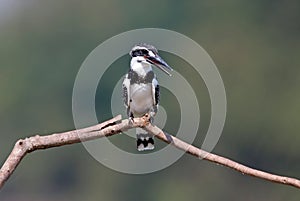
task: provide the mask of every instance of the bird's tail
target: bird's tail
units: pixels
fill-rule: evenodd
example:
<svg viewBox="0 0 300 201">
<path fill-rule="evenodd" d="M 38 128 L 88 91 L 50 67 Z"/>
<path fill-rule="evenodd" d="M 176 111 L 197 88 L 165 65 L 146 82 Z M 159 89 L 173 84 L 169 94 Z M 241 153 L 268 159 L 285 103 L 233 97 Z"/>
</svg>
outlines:
<svg viewBox="0 0 300 201">
<path fill-rule="evenodd" d="M 151 150 L 154 149 L 154 141 L 153 136 L 146 131 L 141 128 L 136 128 L 137 145 L 138 152 L 139 151 Z"/>
</svg>

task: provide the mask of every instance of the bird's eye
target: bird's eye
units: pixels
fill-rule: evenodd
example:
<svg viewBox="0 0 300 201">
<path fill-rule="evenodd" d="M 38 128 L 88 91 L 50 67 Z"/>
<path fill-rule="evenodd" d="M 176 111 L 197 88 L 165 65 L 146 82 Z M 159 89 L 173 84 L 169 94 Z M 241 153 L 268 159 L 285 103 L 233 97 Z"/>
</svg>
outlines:
<svg viewBox="0 0 300 201">
<path fill-rule="evenodd" d="M 144 49 L 138 49 L 140 50 L 136 50 L 132 51 L 131 55 L 132 57 L 143 56 L 148 55 L 148 50 Z"/>
<path fill-rule="evenodd" d="M 141 50 L 141 51 L 143 55 L 148 55 L 148 50 L 144 49 Z"/>
</svg>

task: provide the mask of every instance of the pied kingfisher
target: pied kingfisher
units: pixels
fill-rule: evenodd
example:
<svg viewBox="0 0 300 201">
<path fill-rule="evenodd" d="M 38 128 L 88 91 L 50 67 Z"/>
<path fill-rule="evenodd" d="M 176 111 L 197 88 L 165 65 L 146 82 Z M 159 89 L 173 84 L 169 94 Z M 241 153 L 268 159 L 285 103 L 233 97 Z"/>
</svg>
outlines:
<svg viewBox="0 0 300 201">
<path fill-rule="evenodd" d="M 157 67 L 170 76 L 172 75 L 168 71 L 174 70 L 158 55 L 158 51 L 154 46 L 147 44 L 139 44 L 134 46 L 130 52 L 131 59 L 129 72 L 126 75 L 122 85 L 123 91 L 123 97 L 125 106 L 127 110 L 127 114 L 130 119 L 132 119 L 135 117 L 141 117 L 147 113 L 150 115 L 150 122 L 153 122 L 153 118 L 157 111 L 158 107 L 160 93 L 159 92 L 159 85 L 155 75 L 152 69 L 152 65 Z M 150 150 L 154 149 L 154 141 L 151 135 L 142 129 L 137 127 L 136 131 L 137 143 L 137 147 L 138 151 Z"/>
</svg>

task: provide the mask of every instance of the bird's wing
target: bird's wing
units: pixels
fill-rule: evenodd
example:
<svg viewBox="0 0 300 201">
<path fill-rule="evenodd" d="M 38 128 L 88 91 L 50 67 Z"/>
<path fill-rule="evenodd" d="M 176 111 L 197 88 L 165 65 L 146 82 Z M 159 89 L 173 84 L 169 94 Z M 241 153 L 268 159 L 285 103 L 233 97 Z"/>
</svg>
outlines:
<svg viewBox="0 0 300 201">
<path fill-rule="evenodd" d="M 129 106 L 130 97 L 129 99 L 130 93 L 130 80 L 128 78 L 128 74 L 126 74 L 125 78 L 122 85 L 123 94 L 123 98 L 124 104 L 126 107 L 127 109 Z"/>
<path fill-rule="evenodd" d="M 160 94 L 159 89 L 159 85 L 157 80 L 156 79 L 155 77 L 152 81 L 152 94 L 154 105 L 158 105 L 159 103 Z"/>
</svg>

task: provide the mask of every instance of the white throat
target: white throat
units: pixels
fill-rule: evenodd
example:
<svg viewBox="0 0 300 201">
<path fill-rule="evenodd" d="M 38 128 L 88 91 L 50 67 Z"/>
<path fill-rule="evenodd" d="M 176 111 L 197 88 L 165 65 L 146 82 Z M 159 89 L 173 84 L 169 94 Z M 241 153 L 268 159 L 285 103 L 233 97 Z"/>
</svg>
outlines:
<svg viewBox="0 0 300 201">
<path fill-rule="evenodd" d="M 134 56 L 131 60 L 130 66 L 131 64 L 131 69 L 137 73 L 138 75 L 142 76 L 146 76 L 147 73 L 153 70 L 152 69 L 151 64 L 147 63 L 149 62 L 146 62 L 144 58 L 135 57 Z M 142 60 L 139 60 L 140 59 Z"/>
</svg>

